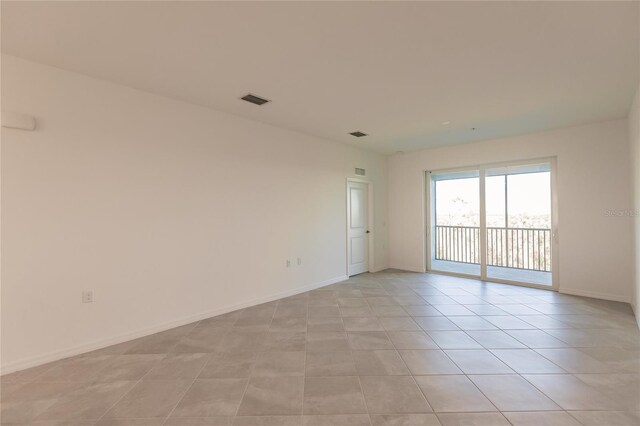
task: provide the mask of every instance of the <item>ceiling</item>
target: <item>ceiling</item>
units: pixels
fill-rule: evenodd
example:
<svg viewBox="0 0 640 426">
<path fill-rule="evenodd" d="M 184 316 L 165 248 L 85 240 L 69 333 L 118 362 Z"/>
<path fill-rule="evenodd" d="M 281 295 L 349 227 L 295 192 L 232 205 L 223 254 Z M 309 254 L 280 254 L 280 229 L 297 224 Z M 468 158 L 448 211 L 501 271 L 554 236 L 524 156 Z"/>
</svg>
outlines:
<svg viewBox="0 0 640 426">
<path fill-rule="evenodd" d="M 145 2 L 2 2 L 2 52 L 328 139 L 388 153 L 491 138 L 623 117 L 627 115 L 639 78 L 638 2 Z M 237 99 L 249 92 L 269 99 L 273 102 L 259 107 Z M 356 139 L 348 133 L 358 130 L 370 134 Z"/>
</svg>

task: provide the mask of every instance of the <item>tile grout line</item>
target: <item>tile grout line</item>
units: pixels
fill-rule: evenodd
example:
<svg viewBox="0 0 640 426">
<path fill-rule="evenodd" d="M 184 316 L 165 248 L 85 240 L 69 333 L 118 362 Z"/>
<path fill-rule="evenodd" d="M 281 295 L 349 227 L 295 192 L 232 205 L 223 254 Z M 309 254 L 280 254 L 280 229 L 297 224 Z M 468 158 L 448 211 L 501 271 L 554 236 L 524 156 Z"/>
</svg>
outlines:
<svg viewBox="0 0 640 426">
<path fill-rule="evenodd" d="M 362 398 L 364 402 L 366 413 L 370 426 L 374 423 L 372 421 L 370 409 L 365 396 L 364 391 L 361 380 L 360 375 L 357 370 L 357 366 L 353 354 L 353 349 L 351 346 L 348 336 L 349 336 L 344 325 L 344 318 L 342 315 L 342 311 L 339 305 L 340 313 L 341 313 L 340 318 L 347 340 L 348 345 L 349 343 L 349 352 L 355 371 L 362 394 Z M 367 305 L 371 310 L 371 307 L 365 297 L 363 297 Z"/>
</svg>

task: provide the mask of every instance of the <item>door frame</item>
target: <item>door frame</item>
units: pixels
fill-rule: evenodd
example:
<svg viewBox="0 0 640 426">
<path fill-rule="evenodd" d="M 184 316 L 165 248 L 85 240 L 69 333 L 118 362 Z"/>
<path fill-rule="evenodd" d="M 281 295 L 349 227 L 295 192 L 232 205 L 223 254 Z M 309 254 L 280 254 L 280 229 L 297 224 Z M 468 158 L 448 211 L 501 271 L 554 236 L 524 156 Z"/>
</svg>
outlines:
<svg viewBox="0 0 640 426">
<path fill-rule="evenodd" d="M 350 181 L 367 185 L 367 213 L 368 229 L 370 232 L 368 235 L 368 272 L 376 272 L 375 263 L 375 258 L 374 243 L 375 239 L 374 214 L 373 203 L 374 199 L 373 194 L 373 183 L 368 179 L 363 178 L 347 177 L 345 183 L 345 240 L 346 244 L 345 259 L 345 275 L 349 278 L 349 252 L 350 248 L 349 235 L 349 192 L 348 188 Z"/>
<path fill-rule="evenodd" d="M 428 170 L 424 170 L 423 174 L 424 190 L 425 195 L 423 232 L 426 263 L 426 272 L 460 277 L 527 287 L 558 291 L 560 286 L 559 261 L 560 242 L 558 220 L 557 166 L 557 156 L 549 157 L 536 158 L 480 164 L 474 164 L 452 168 Z M 552 261 L 552 285 L 550 286 L 487 277 L 486 262 L 486 220 L 485 197 L 485 171 L 489 168 L 532 164 L 538 162 L 545 162 L 550 164 L 551 203 Z M 481 262 L 480 266 L 481 272 L 479 276 L 443 271 L 434 271 L 431 267 L 432 242 L 431 237 L 431 219 L 434 214 L 432 209 L 436 207 L 431 205 L 431 181 L 429 174 L 434 173 L 461 172 L 468 170 L 479 170 L 480 222 L 480 252 Z"/>
</svg>

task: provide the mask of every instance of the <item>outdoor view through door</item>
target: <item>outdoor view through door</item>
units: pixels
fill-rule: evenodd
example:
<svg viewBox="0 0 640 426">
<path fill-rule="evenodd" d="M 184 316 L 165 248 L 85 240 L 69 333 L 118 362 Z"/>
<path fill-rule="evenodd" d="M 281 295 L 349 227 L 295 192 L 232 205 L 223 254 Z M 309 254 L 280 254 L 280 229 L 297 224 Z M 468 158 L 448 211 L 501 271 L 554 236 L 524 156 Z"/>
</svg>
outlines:
<svg viewBox="0 0 640 426">
<path fill-rule="evenodd" d="M 471 169 L 428 173 L 429 179 L 429 270 L 469 275 L 491 280 L 549 286 L 553 285 L 552 256 L 554 249 L 554 237 L 552 219 L 552 186 L 550 161 L 531 164 L 521 164 L 481 167 Z"/>
</svg>

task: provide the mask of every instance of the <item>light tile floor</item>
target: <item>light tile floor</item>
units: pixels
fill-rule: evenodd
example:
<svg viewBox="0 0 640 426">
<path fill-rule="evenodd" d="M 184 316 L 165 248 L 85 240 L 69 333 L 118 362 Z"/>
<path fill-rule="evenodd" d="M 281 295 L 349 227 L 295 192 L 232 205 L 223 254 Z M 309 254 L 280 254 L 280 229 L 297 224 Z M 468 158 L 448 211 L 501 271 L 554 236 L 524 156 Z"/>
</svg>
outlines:
<svg viewBox="0 0 640 426">
<path fill-rule="evenodd" d="M 640 425 L 640 335 L 629 305 L 564 295 L 548 291 L 428 274 L 389 271 L 360 275 L 342 283 L 216 317 L 79 356 L 1 377 L 1 420 L 3 425 L 212 425 L 260 426 L 507 425 Z"/>
</svg>

